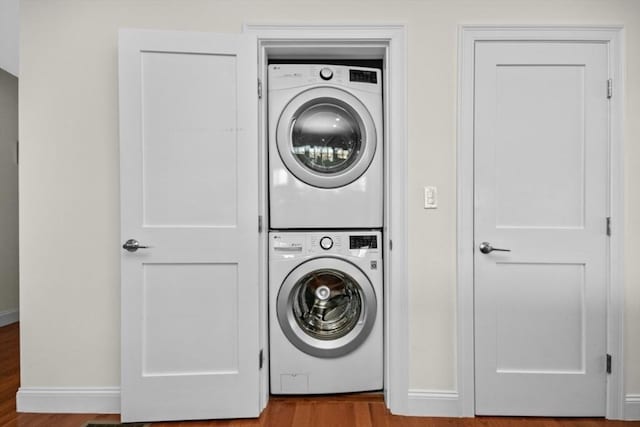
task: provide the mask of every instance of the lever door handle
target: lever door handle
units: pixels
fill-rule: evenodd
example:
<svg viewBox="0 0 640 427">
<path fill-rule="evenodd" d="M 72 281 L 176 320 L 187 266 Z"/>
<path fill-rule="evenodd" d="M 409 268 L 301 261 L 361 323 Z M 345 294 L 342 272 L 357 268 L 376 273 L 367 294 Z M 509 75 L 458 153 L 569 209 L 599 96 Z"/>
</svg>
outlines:
<svg viewBox="0 0 640 427">
<path fill-rule="evenodd" d="M 139 249 L 144 249 L 151 248 L 148 246 L 144 246 L 140 244 L 141 243 L 134 239 L 128 239 L 122 246 L 122 248 L 130 252 L 135 252 Z"/>
<path fill-rule="evenodd" d="M 506 249 L 496 248 L 492 247 L 490 243 L 488 242 L 482 242 L 479 246 L 479 250 L 484 254 L 488 254 L 492 252 L 493 251 L 499 251 L 508 252 L 512 251 L 510 249 Z"/>
</svg>

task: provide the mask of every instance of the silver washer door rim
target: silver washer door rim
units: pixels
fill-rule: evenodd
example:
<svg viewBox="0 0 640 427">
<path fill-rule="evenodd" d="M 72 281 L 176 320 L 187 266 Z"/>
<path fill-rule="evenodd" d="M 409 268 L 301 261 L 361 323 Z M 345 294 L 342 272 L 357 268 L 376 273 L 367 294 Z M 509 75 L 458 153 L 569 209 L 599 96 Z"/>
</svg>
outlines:
<svg viewBox="0 0 640 427">
<path fill-rule="evenodd" d="M 377 298 L 372 284 L 365 274 L 357 267 L 351 263 L 340 258 L 328 257 L 312 259 L 301 264 L 291 271 L 282 284 L 278 293 L 276 307 L 278 321 L 283 332 L 289 341 L 298 349 L 312 356 L 324 358 L 333 358 L 343 356 L 351 352 L 357 348 L 366 340 L 374 325 L 377 313 Z M 346 273 L 361 287 L 362 307 L 361 317 L 353 329 L 345 335 L 335 340 L 321 340 L 310 336 L 302 330 L 295 320 L 292 307 L 294 291 L 300 279 L 312 271 L 331 269 Z"/>
<path fill-rule="evenodd" d="M 285 107 L 278 120 L 276 132 L 276 141 L 278 152 L 283 162 L 289 171 L 300 180 L 312 186 L 323 188 L 338 188 L 349 184 L 355 181 L 367 170 L 373 159 L 376 150 L 377 136 L 374 122 L 368 110 L 360 100 L 350 93 L 343 90 L 331 87 L 316 87 L 302 92 L 295 96 Z M 347 168 L 339 173 L 331 174 L 323 174 L 312 170 L 300 163 L 291 150 L 291 138 L 294 118 L 304 105 L 313 104 L 314 99 L 326 103 L 332 99 L 337 100 L 336 105 L 345 104 L 349 106 L 355 114 L 363 134 L 362 151 L 359 157 Z"/>
</svg>

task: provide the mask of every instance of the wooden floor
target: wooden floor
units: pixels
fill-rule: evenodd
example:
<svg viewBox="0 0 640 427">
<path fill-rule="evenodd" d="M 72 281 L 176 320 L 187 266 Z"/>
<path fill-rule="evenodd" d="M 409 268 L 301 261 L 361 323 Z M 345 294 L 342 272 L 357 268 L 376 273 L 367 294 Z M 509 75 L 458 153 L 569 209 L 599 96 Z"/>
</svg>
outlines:
<svg viewBox="0 0 640 427">
<path fill-rule="evenodd" d="M 433 418 L 393 416 L 386 409 L 380 394 L 357 394 L 327 397 L 292 398 L 288 397 L 272 397 L 267 408 L 258 419 L 223 421 L 152 423 L 154 427 L 183 427 L 228 426 L 234 427 L 255 426 L 284 427 L 292 426 L 311 427 L 387 427 L 509 427 L 610 427 L 614 426 L 627 427 L 640 427 L 640 422 L 619 422 L 596 419 L 528 418 L 494 417 L 460 418 Z M 16 414 L 15 397 L 19 384 L 19 328 L 18 323 L 0 328 L 0 427 L 79 427 L 90 421 L 119 421 L 119 415 L 77 414 Z"/>
</svg>

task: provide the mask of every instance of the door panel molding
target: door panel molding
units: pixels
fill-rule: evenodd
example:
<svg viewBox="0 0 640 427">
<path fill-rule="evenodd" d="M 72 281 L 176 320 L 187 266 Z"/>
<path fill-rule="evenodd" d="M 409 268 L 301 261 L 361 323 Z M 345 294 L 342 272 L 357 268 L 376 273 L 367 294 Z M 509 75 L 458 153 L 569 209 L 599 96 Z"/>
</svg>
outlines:
<svg viewBox="0 0 640 427">
<path fill-rule="evenodd" d="M 459 29 L 458 68 L 457 180 L 457 356 L 459 407 L 461 416 L 475 416 L 474 347 L 474 174 L 474 82 L 475 46 L 478 41 L 586 41 L 607 44 L 609 56 L 609 76 L 613 81 L 614 93 L 609 106 L 609 212 L 612 222 L 608 263 L 607 352 L 613 355 L 612 372 L 607 379 L 606 417 L 610 419 L 624 419 L 623 317 L 624 313 L 623 251 L 623 100 L 624 90 L 623 57 L 623 26 L 487 26 L 461 25 Z"/>
</svg>

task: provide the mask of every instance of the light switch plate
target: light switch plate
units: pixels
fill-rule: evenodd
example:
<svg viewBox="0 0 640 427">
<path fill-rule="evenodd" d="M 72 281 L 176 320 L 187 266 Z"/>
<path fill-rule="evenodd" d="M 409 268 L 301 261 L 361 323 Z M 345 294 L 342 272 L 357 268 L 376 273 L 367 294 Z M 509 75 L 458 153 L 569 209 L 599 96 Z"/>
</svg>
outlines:
<svg viewBox="0 0 640 427">
<path fill-rule="evenodd" d="M 425 186 L 424 189 L 424 209 L 437 209 L 437 187 L 433 186 Z"/>
</svg>

